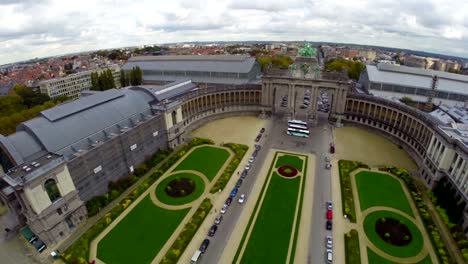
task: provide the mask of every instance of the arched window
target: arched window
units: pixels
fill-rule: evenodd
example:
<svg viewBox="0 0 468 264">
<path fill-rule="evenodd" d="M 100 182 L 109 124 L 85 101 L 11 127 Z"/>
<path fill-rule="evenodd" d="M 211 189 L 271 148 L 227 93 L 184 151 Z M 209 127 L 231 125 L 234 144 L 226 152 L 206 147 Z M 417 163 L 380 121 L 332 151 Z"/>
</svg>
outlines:
<svg viewBox="0 0 468 264">
<path fill-rule="evenodd" d="M 50 179 L 46 181 L 44 185 L 46 191 L 52 203 L 53 202 L 55 201 L 61 197 L 60 192 L 54 179 Z"/>
<path fill-rule="evenodd" d="M 173 125 L 176 125 L 177 123 L 177 117 L 176 119 L 177 115 L 176 111 L 173 111 L 172 114 L 172 121 Z"/>
</svg>

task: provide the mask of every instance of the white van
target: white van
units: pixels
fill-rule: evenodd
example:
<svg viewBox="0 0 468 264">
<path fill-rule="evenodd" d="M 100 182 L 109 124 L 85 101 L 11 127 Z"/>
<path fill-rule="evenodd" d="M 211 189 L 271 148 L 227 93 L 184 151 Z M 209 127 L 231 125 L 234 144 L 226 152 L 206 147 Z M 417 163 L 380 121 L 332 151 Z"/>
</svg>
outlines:
<svg viewBox="0 0 468 264">
<path fill-rule="evenodd" d="M 193 264 L 198 263 L 198 262 L 201 258 L 202 252 L 199 250 L 197 250 L 192 257 L 190 263 Z"/>
</svg>

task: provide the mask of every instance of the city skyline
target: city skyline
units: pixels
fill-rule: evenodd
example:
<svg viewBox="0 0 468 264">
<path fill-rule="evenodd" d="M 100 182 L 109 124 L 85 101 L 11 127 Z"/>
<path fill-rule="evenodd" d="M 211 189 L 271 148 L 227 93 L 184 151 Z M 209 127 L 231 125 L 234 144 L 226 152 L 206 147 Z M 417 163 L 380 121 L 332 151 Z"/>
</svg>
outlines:
<svg viewBox="0 0 468 264">
<path fill-rule="evenodd" d="M 126 0 L 94 2 L 90 1 L 70 2 L 64 3 L 53 0 L 34 1 L 24 0 L 9 0 L 0 2 L 0 65 L 40 57 L 46 57 L 94 50 L 176 42 L 205 41 L 285 41 L 306 39 L 312 41 L 337 42 L 417 50 L 455 56 L 468 57 L 466 46 L 468 31 L 468 4 L 463 1 L 424 1 L 415 0 L 402 3 L 391 1 L 349 1 L 345 4 L 334 1 L 306 1 L 302 0 L 283 2 L 275 0 L 269 1 L 200 1 L 196 2 L 184 0 L 167 2 L 155 1 L 140 1 L 136 3 Z"/>
</svg>

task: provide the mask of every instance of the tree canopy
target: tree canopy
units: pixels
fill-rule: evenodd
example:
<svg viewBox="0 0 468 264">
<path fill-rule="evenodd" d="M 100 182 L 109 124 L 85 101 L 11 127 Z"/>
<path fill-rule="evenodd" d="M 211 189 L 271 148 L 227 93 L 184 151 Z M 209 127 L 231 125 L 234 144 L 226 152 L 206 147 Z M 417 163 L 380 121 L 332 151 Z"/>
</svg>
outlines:
<svg viewBox="0 0 468 264">
<path fill-rule="evenodd" d="M 134 86 L 143 84 L 142 83 L 142 70 L 137 66 L 135 66 L 129 71 L 125 73 L 124 72 L 122 69 L 121 73 L 120 80 L 122 87 L 125 87 L 130 85 Z"/>
<path fill-rule="evenodd" d="M 273 56 L 262 56 L 256 59 L 262 67 L 262 71 L 265 70 L 266 66 L 270 64 L 275 67 L 286 68 L 291 64 L 293 63 L 293 61 L 290 56 L 280 55 L 277 55 Z"/>
<path fill-rule="evenodd" d="M 333 59 L 329 61 L 325 64 L 325 68 L 326 70 L 335 71 L 340 71 L 344 69 L 347 70 L 349 79 L 358 80 L 361 72 L 365 69 L 365 65 L 362 63 L 358 61 L 351 61 L 340 58 L 336 59 Z"/>
<path fill-rule="evenodd" d="M 103 91 L 114 88 L 116 87 L 115 83 L 114 78 L 110 69 L 107 69 L 100 73 L 95 72 L 91 74 L 91 80 L 92 86 L 91 90 L 99 91 Z"/>
</svg>

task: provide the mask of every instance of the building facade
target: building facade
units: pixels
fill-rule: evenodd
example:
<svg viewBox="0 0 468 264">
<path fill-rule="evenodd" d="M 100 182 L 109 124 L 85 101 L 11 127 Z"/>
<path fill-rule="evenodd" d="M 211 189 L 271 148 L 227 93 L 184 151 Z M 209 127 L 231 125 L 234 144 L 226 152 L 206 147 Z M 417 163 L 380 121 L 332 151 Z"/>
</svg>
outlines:
<svg viewBox="0 0 468 264">
<path fill-rule="evenodd" d="M 109 67 L 86 71 L 68 75 L 64 77 L 61 77 L 43 81 L 39 82 L 40 92 L 47 95 L 51 98 L 54 98 L 62 96 L 67 96 L 71 98 L 79 98 L 82 91 L 90 90 L 92 88 L 91 77 L 91 73 L 98 72 L 96 73 L 101 73 L 105 70 L 110 69 L 112 73 L 116 87 L 117 88 L 121 88 L 120 79 L 120 67 L 116 65 Z"/>
</svg>

